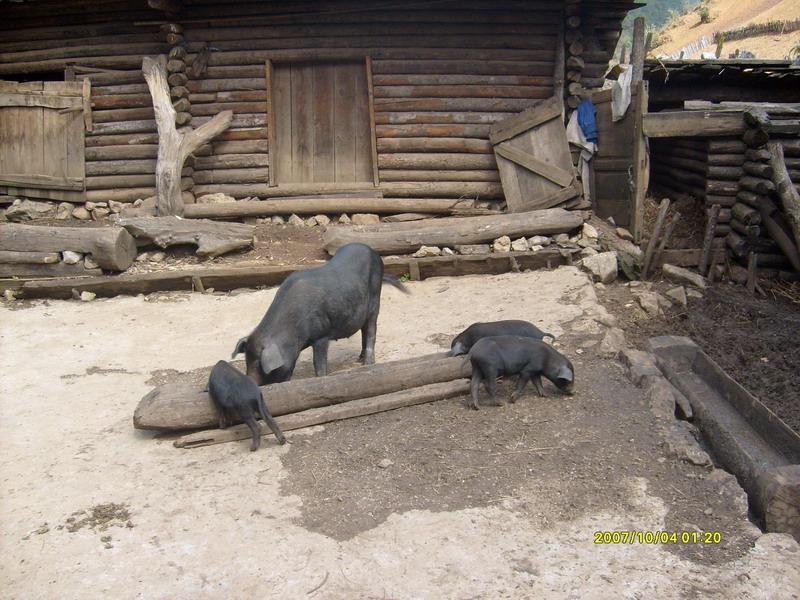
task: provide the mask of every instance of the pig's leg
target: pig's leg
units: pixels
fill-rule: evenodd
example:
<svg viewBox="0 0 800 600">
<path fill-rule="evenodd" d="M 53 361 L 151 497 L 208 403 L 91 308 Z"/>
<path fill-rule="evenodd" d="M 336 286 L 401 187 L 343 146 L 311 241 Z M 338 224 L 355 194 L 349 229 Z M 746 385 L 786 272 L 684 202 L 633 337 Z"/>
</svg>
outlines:
<svg viewBox="0 0 800 600">
<path fill-rule="evenodd" d="M 279 443 L 282 445 L 286 443 L 286 439 L 277 423 L 272 416 L 263 398 L 263 394 L 260 394 L 258 401 L 258 408 L 264 421 L 265 421 L 270 429 L 276 437 Z"/>
<path fill-rule="evenodd" d="M 374 364 L 375 360 L 375 350 L 377 326 L 377 322 L 380 305 L 380 299 L 379 297 L 371 303 L 366 321 L 361 330 L 362 336 L 362 350 L 359 359 L 364 365 Z"/>
<path fill-rule="evenodd" d="M 228 417 L 226 413 L 226 409 L 220 407 L 218 408 L 219 416 L 219 429 L 226 429 L 229 425 L 229 421 Z"/>
<path fill-rule="evenodd" d="M 546 395 L 542 385 L 541 378 L 540 374 L 535 374 L 531 379 L 536 389 L 539 396 L 542 397 L 546 397 Z"/>
<path fill-rule="evenodd" d="M 530 379 L 529 373 L 522 372 L 519 376 L 515 389 L 512 393 L 510 399 L 510 403 L 515 403 L 517 399 L 521 393 L 523 389 Z"/>
<path fill-rule="evenodd" d="M 471 381 L 471 389 L 470 387 L 472 402 L 472 408 L 475 410 L 479 410 L 478 402 L 479 388 L 481 381 L 481 375 L 479 369 L 473 368 L 472 376 Z"/>
<path fill-rule="evenodd" d="M 244 421 L 250 429 L 253 435 L 253 442 L 250 446 L 250 452 L 254 452 L 261 447 L 261 427 L 259 427 L 253 414 L 253 411 L 248 409 L 248 413 L 247 417 Z"/>
<path fill-rule="evenodd" d="M 318 340 L 312 345 L 313 349 L 313 362 L 316 376 L 323 376 L 327 375 L 327 358 L 329 343 L 330 339 L 326 338 Z"/>
<path fill-rule="evenodd" d="M 499 401 L 496 396 L 497 388 L 497 380 L 498 374 L 495 370 L 491 370 L 485 374 L 485 385 L 488 392 L 493 405 L 497 406 L 501 406 L 503 405 L 502 401 Z"/>
</svg>

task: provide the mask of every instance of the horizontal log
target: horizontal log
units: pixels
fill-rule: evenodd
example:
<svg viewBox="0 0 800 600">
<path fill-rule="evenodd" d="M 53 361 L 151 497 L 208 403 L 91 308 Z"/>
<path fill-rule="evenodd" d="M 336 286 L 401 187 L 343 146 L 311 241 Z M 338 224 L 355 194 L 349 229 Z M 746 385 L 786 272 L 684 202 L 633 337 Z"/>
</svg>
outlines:
<svg viewBox="0 0 800 600">
<path fill-rule="evenodd" d="M 764 146 L 769 140 L 769 134 L 765 131 L 761 129 L 749 128 L 742 134 L 742 139 L 747 146 L 751 148 L 758 148 Z"/>
<path fill-rule="evenodd" d="M 87 161 L 85 164 L 85 170 L 86 176 L 109 175 L 134 174 L 155 174 L 156 160 L 138 160 L 130 159 L 128 160 L 117 160 Z"/>
<path fill-rule="evenodd" d="M 712 180 L 710 179 L 706 181 L 705 190 L 707 194 L 735 196 L 739 188 L 739 181 L 730 181 Z"/>
<path fill-rule="evenodd" d="M 740 189 L 737 193 L 736 197 L 737 201 L 740 201 L 745 204 L 757 210 L 764 199 L 766 199 L 766 196 L 744 189 Z"/>
<path fill-rule="evenodd" d="M 91 102 L 92 108 L 99 110 L 110 109 L 114 109 L 152 107 L 152 99 L 149 94 L 125 94 L 119 95 L 97 96 L 93 94 Z"/>
<path fill-rule="evenodd" d="M 718 234 L 728 234 L 731 230 L 748 238 L 754 238 L 759 236 L 762 230 L 759 225 L 748 225 L 736 220 L 731 220 L 730 225 L 727 231 L 717 231 Z"/>
<path fill-rule="evenodd" d="M 736 153 L 741 154 L 745 152 L 747 146 L 741 140 L 733 139 L 712 139 L 707 141 L 707 145 L 709 154 Z"/>
<path fill-rule="evenodd" d="M 773 177 L 774 172 L 772 168 L 768 163 L 756 162 L 745 162 L 743 165 L 743 171 L 748 174 L 769 179 Z"/>
<path fill-rule="evenodd" d="M 267 98 L 266 91 L 259 89 L 254 90 L 244 90 L 218 91 L 207 93 L 190 93 L 188 99 L 193 104 L 200 104 L 215 103 L 226 104 L 225 108 L 233 109 L 229 104 L 234 103 L 259 102 L 266 102 Z"/>
<path fill-rule="evenodd" d="M 156 132 L 156 125 L 155 120 L 142 120 L 100 123 L 95 123 L 91 132 L 86 132 L 86 135 L 90 138 L 94 136 L 105 136 L 111 134 L 151 133 Z"/>
<path fill-rule="evenodd" d="M 443 111 L 417 112 L 396 111 L 375 114 L 376 124 L 381 125 L 430 124 L 440 125 L 447 124 L 485 124 L 490 125 L 515 115 L 513 112 L 503 113 Z"/>
<path fill-rule="evenodd" d="M 680 112 L 671 112 L 649 113 L 643 116 L 643 127 L 645 135 L 649 137 L 709 136 L 730 135 L 742 135 L 746 128 L 741 114 L 709 111 L 682 111 Z"/>
<path fill-rule="evenodd" d="M 380 187 L 386 196 L 393 196 L 414 198 L 427 197 L 442 197 L 447 198 L 462 197 L 479 197 L 483 199 L 499 199 L 503 197 L 503 190 L 501 184 L 496 182 L 437 182 L 419 181 L 413 182 L 406 181 L 402 182 L 383 182 Z"/>
<path fill-rule="evenodd" d="M 356 399 L 330 406 L 316 408 L 277 417 L 276 420 L 281 430 L 285 432 L 346 419 L 364 416 L 468 394 L 470 389 L 470 382 L 464 378 L 452 381 L 431 384 L 369 398 Z M 210 430 L 184 435 L 174 442 L 176 448 L 192 448 L 251 438 L 252 434 L 247 425 L 239 425 L 223 430 Z M 262 428 L 261 435 L 267 435 L 271 432 Z"/>
<path fill-rule="evenodd" d="M 133 147 L 139 145 L 155 145 L 157 148 L 158 140 L 158 136 L 156 132 L 150 133 L 133 133 L 111 134 L 92 136 L 85 136 L 84 143 L 85 148 L 96 148 L 104 146 L 122 146 Z"/>
<path fill-rule="evenodd" d="M 741 154 L 709 154 L 707 158 L 708 165 L 733 166 L 741 166 L 745 160 L 745 157 Z"/>
<path fill-rule="evenodd" d="M 372 182 L 356 183 L 336 182 L 338 183 L 312 184 L 284 184 L 277 186 L 271 186 L 267 183 L 255 184 L 228 184 L 221 186 L 217 184 L 205 185 L 197 185 L 192 189 L 196 196 L 219 192 L 223 192 L 237 198 L 242 198 L 255 196 L 263 198 L 292 196 L 327 193 L 376 191 Z"/>
<path fill-rule="evenodd" d="M 737 199 L 735 196 L 724 196 L 718 195 L 706 194 L 705 199 L 705 203 L 707 207 L 711 207 L 715 204 L 719 204 L 723 208 L 730 208 L 736 203 Z"/>
<path fill-rule="evenodd" d="M 706 174 L 709 179 L 722 180 L 738 180 L 738 178 L 742 176 L 743 172 L 742 167 L 734 166 L 727 166 L 709 165 L 706 170 Z"/>
<path fill-rule="evenodd" d="M 450 75 L 442 74 L 438 75 L 416 74 L 375 74 L 373 78 L 373 84 L 377 86 L 432 85 L 436 86 L 443 85 L 450 85 L 519 86 L 552 87 L 553 81 L 552 77 L 544 76 L 537 77 L 520 75 Z"/>
<path fill-rule="evenodd" d="M 137 121 L 154 119 L 154 110 L 152 106 L 144 108 L 128 108 L 105 110 L 92 110 L 92 118 L 95 125 L 100 124 L 114 123 L 130 121 Z"/>
<path fill-rule="evenodd" d="M 491 125 L 487 124 L 415 124 L 393 125 L 376 125 L 376 138 L 442 138 L 446 137 L 461 138 L 471 138 L 488 139 Z"/>
<path fill-rule="evenodd" d="M 258 167 L 256 168 L 203 170 L 195 171 L 193 175 L 193 179 L 196 184 L 253 183 L 265 182 L 268 181 L 268 167 Z"/>
<path fill-rule="evenodd" d="M 22 278 L 31 279 L 40 278 L 71 277 L 74 282 L 76 277 L 97 276 L 102 275 L 102 270 L 98 268 L 86 269 L 83 263 L 69 264 L 62 262 L 58 262 L 50 264 L 21 264 L 23 263 L 10 264 L 0 263 L 0 278 Z"/>
<path fill-rule="evenodd" d="M 775 187 L 772 181 L 768 179 L 750 176 L 743 176 L 739 182 L 740 186 L 746 190 L 760 194 L 766 194 L 774 191 Z"/>
<path fill-rule="evenodd" d="M 426 98 L 518 98 L 522 99 L 541 98 L 544 93 L 552 92 L 552 84 L 540 86 L 468 85 L 444 85 L 388 86 L 374 86 L 375 98 L 411 98 L 415 97 Z"/>
<path fill-rule="evenodd" d="M 690 110 L 743 110 L 758 109 L 762 110 L 771 116 L 776 115 L 800 115 L 800 104 L 794 103 L 756 102 L 734 101 L 724 101 L 717 103 L 700 100 L 688 100 L 684 102 L 684 108 Z"/>
<path fill-rule="evenodd" d="M 100 168 L 98 163 L 107 162 L 114 162 L 118 161 L 123 162 L 134 161 L 138 159 L 153 159 L 157 157 L 158 148 L 157 144 L 142 144 L 138 145 L 128 145 L 87 147 L 84 151 L 86 163 L 86 175 L 93 174 L 94 169 Z"/>
<path fill-rule="evenodd" d="M 267 109 L 266 99 L 258 102 L 222 102 L 203 104 L 192 104 L 191 109 L 191 114 L 198 117 L 207 116 L 213 116 L 225 110 L 232 110 L 238 114 L 257 113 L 261 112 L 266 113 Z"/>
<path fill-rule="evenodd" d="M 93 259 L 101 268 L 118 271 L 124 271 L 131 265 L 136 255 L 136 246 L 134 240 L 124 229 L 117 227 L 88 228 L 84 227 L 52 227 L 17 224 L 0 224 L 0 250 L 23 252 L 60 252 L 66 250 L 91 254 Z"/>
<path fill-rule="evenodd" d="M 52 264 L 60 261 L 60 255 L 56 252 L 14 251 L 2 250 L 0 253 L 0 263 L 5 264 Z"/>
<path fill-rule="evenodd" d="M 477 59 L 467 60 L 430 60 L 424 59 L 412 60 L 373 60 L 373 74 L 438 74 L 505 75 L 548 76 L 552 75 L 552 62 L 508 61 L 493 61 Z"/>
<path fill-rule="evenodd" d="M 265 112 L 260 112 L 256 114 L 237 114 L 235 113 L 231 121 L 230 128 L 260 128 L 266 126 L 267 120 L 267 116 Z M 195 129 L 211 120 L 213 116 L 199 116 L 192 119 L 192 124 Z M 234 138 L 220 136 L 216 139 L 232 139 Z"/>
<path fill-rule="evenodd" d="M 235 169 L 262 167 L 268 166 L 268 155 L 264 154 L 225 154 L 225 155 L 202 157 L 195 157 L 194 166 L 196 170 Z"/>
<path fill-rule="evenodd" d="M 245 128 L 229 129 L 216 136 L 213 141 L 233 141 L 267 139 L 267 131 L 265 127 L 255 126 L 257 127 Z"/>
<path fill-rule="evenodd" d="M 241 51 L 213 52 L 209 58 L 209 66 L 251 65 L 255 62 L 263 62 L 269 59 L 276 62 L 341 61 L 363 60 L 364 56 L 371 56 L 380 73 L 426 73 L 441 72 L 450 74 L 469 73 L 476 74 L 487 73 L 499 75 L 551 75 L 553 50 L 458 48 L 373 47 L 345 48 L 304 48 L 284 50 Z M 417 70 L 402 70 L 422 62 Z M 491 65 L 492 69 L 481 69 L 482 64 Z M 429 63 L 453 63 L 445 65 L 429 64 Z M 540 40 L 545 43 L 549 41 L 546 37 Z M 381 43 L 386 44 L 388 40 L 384 38 Z"/>
<path fill-rule="evenodd" d="M 475 155 L 456 153 L 410 153 L 408 154 L 379 154 L 378 159 L 379 169 L 411 170 L 415 169 L 426 170 L 488 170 L 498 168 L 494 155 Z"/>
<path fill-rule="evenodd" d="M 693 148 L 688 148 L 671 144 L 655 143 L 656 141 L 665 141 L 660 138 L 654 138 L 651 144 L 651 154 L 654 160 L 660 160 L 665 157 L 672 157 L 688 159 L 695 161 L 704 165 L 708 163 L 709 156 L 706 150 L 697 150 Z M 673 141 L 669 138 L 668 142 Z"/>
<path fill-rule="evenodd" d="M 403 181 L 426 181 L 430 182 L 443 181 L 500 181 L 499 171 L 495 170 L 449 170 L 445 171 L 431 170 L 399 170 L 381 169 L 380 176 L 382 182 Z"/>
<path fill-rule="evenodd" d="M 155 184 L 155 174 L 144 174 L 140 175 L 124 175 L 94 176 L 86 178 L 86 183 L 87 195 L 89 191 L 111 189 L 132 188 L 136 189 L 148 186 L 150 184 Z M 181 179 L 181 189 L 185 191 L 191 189 L 192 181 L 188 176 Z"/>
<path fill-rule="evenodd" d="M 290 198 L 256 201 L 242 201 L 223 203 L 186 205 L 184 218 L 204 218 L 217 219 L 252 217 L 263 217 L 275 215 L 309 214 L 366 213 L 388 214 L 405 213 L 409 212 L 447 215 L 471 209 L 473 204 L 471 200 L 428 199 L 423 200 L 396 198 L 379 198 L 366 196 L 349 198 L 338 197 L 334 198 Z"/>
<path fill-rule="evenodd" d="M 754 149 L 756 148 L 748 148 L 745 152 L 745 156 L 746 160 L 756 162 L 765 162 L 769 160 L 771 155 L 768 149 L 764 148 Z"/>
<path fill-rule="evenodd" d="M 377 143 L 377 149 L 379 153 L 406 153 L 429 152 L 445 152 L 487 154 L 493 153 L 492 146 L 488 140 L 465 138 L 431 138 L 422 137 L 418 138 L 378 138 Z"/>
<path fill-rule="evenodd" d="M 320 377 L 301 379 L 264 386 L 262 392 L 269 401 L 270 412 L 275 416 L 284 415 L 358 399 L 372 397 L 430 384 L 461 379 L 469 375 L 469 368 L 461 357 L 450 357 L 443 353 L 410 359 L 360 367 Z M 134 427 L 138 429 L 161 430 L 184 430 L 215 426 L 218 422 L 217 412 L 208 394 L 194 386 L 183 384 L 167 384 L 154 389 L 141 400 L 134 413 Z"/>
<path fill-rule="evenodd" d="M 535 104 L 534 99 L 473 98 L 425 98 L 403 99 L 385 99 L 375 98 L 374 105 L 376 112 L 399 111 L 474 111 L 497 112 L 519 112 Z M 535 95 L 535 99 L 546 99 L 552 95 L 552 91 L 543 91 Z"/>
<path fill-rule="evenodd" d="M 515 237 L 542 234 L 564 233 L 579 227 L 583 221 L 582 215 L 560 209 L 547 209 L 525 213 L 476 217 L 469 219 L 446 218 L 424 223 L 395 223 L 366 227 L 328 229 L 324 235 L 325 248 L 331 255 L 340 247 L 351 242 L 363 242 L 382 254 L 413 252 L 423 245 L 451 246 L 455 244 L 470 244 L 487 242 L 504 235 Z"/>
<path fill-rule="evenodd" d="M 800 139 L 781 139 L 780 138 L 771 140 L 779 143 L 783 147 L 784 155 L 787 157 L 800 157 Z"/>
</svg>

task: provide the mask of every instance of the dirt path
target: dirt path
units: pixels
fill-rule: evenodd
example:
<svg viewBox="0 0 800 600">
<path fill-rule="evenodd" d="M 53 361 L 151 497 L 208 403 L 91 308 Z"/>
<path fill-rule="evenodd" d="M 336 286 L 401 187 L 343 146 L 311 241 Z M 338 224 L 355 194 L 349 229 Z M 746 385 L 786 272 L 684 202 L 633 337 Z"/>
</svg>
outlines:
<svg viewBox="0 0 800 600">
<path fill-rule="evenodd" d="M 288 434 L 292 444 L 279 448 L 269 441 L 253 455 L 242 442 L 188 450 L 175 450 L 171 438 L 132 431 L 130 416 L 152 378 L 189 377 L 229 354 L 236 339 L 259 321 L 275 290 L 223 295 L 177 294 L 80 302 L 37 302 L 0 308 L 0 537 L 0 585 L 6 598 L 537 598 L 793 598 L 800 587 L 800 554 L 797 543 L 783 535 L 763 535 L 746 520 L 743 496 L 729 476 L 667 457 L 639 390 L 628 384 L 618 364 L 598 358 L 593 350 L 605 319 L 586 277 L 572 269 L 485 277 L 441 278 L 411 283 L 412 296 L 384 290 L 377 351 L 379 362 L 440 350 L 458 330 L 478 319 L 524 318 L 557 335 L 559 347 L 573 359 L 578 376 L 575 396 L 524 397 L 516 404 L 470 411 L 461 398 Z M 594 545 L 595 530 L 720 530 L 720 545 Z M 360 350 L 358 337 L 331 345 L 331 369 L 350 367 Z M 304 353 L 299 373 L 308 373 L 309 355 Z"/>
</svg>

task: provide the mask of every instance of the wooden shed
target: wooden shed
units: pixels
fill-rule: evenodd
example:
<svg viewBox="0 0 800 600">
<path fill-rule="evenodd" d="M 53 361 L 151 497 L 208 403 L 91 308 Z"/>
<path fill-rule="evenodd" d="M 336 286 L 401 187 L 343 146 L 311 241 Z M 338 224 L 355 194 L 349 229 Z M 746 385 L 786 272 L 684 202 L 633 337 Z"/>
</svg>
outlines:
<svg viewBox="0 0 800 600">
<path fill-rule="evenodd" d="M 504 199 L 489 133 L 491 125 L 556 94 L 574 106 L 584 88 L 600 87 L 626 12 L 638 5 L 628 0 L 425 0 L 412 2 L 336 0 L 259 1 L 211 0 L 100 0 L 96 2 L 38 0 L 0 1 L 0 108 L 0 193 L 74 201 L 129 201 L 153 195 L 157 136 L 152 101 L 141 71 L 143 56 L 168 54 L 169 84 L 179 126 L 198 126 L 226 108 L 235 112 L 231 127 L 197 152 L 181 174 L 185 203 L 208 192 L 223 192 L 238 198 L 264 198 L 320 192 L 374 190 L 386 197 Z"/>
</svg>

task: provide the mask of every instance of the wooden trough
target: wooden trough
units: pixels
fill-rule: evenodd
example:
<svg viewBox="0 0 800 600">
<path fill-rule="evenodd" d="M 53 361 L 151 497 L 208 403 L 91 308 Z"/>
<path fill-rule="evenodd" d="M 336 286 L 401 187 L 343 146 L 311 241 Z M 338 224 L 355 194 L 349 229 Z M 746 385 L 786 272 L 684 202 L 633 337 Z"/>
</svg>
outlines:
<svg viewBox="0 0 800 600">
<path fill-rule="evenodd" d="M 768 531 L 790 533 L 800 541 L 800 437 L 756 398 L 730 377 L 689 338 L 674 336 L 662 336 L 649 339 L 650 350 L 656 355 L 658 366 L 672 384 L 686 396 L 691 403 L 694 424 L 698 426 L 715 459 L 723 467 L 734 474 L 749 497 L 752 510 L 763 521 Z"/>
<path fill-rule="evenodd" d="M 452 357 L 445 353 L 437 353 L 415 358 L 355 368 L 323 377 L 316 377 L 263 386 L 262 391 L 273 415 L 277 417 L 287 415 L 293 417 L 278 422 L 285 423 L 292 429 L 449 397 L 467 392 L 466 381 L 458 381 L 470 376 L 471 368 L 462 357 Z M 133 424 L 136 429 L 167 431 L 180 431 L 215 427 L 218 422 L 217 412 L 208 394 L 195 386 L 183 384 L 166 384 L 156 388 L 142 398 L 134 413 Z M 230 436 L 217 433 L 191 437 L 177 445 L 189 447 L 199 445 L 202 440 L 217 440 L 209 443 L 239 439 L 240 430 L 235 430 Z"/>
</svg>

